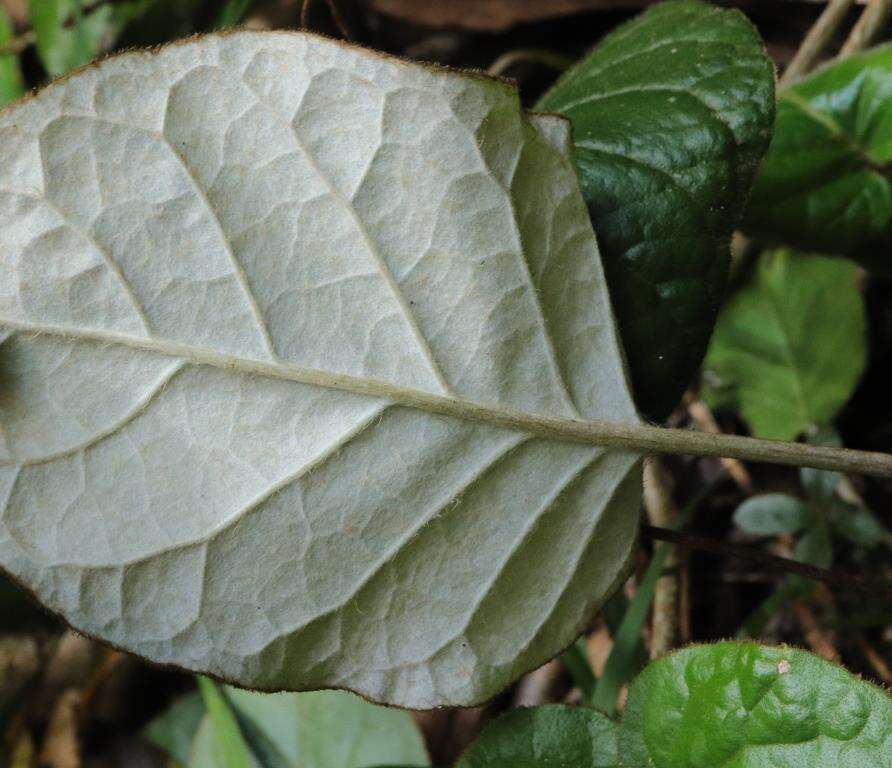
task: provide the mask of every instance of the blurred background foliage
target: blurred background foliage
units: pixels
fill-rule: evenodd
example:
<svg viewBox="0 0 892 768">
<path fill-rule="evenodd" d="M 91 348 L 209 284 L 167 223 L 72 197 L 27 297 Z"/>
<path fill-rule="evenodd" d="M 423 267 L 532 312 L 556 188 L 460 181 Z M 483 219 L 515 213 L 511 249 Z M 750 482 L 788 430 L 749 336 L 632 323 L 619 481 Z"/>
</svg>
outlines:
<svg viewBox="0 0 892 768">
<path fill-rule="evenodd" d="M 345 768 L 390 764 L 448 765 L 491 718 L 512 706 L 556 702 L 589 702 L 611 713 L 624 705 L 627 685 L 649 659 L 676 645 L 736 636 L 798 644 L 886 686 L 892 685 L 892 605 L 885 593 L 789 574 L 747 554 L 757 552 L 843 573 L 892 578 L 892 486 L 889 482 L 712 459 L 673 458 L 648 465 L 644 521 L 654 527 L 699 535 L 675 548 L 645 534 L 635 572 L 582 638 L 559 659 L 532 673 L 489 705 L 475 709 L 411 714 L 380 709 L 346 693 L 253 695 L 150 666 L 72 633 L 38 608 L 13 584 L 0 576 L 0 766 L 58 768 L 189 765 Z M 880 45 L 780 88 L 775 135 L 732 248 L 731 278 L 703 366 L 667 420 L 675 426 L 892 451 L 892 280 L 892 47 Z M 0 0 L 0 105 L 14 101 L 51 79 L 115 51 L 243 24 L 255 28 L 306 28 L 411 58 L 488 71 L 516 79 L 525 105 L 533 106 L 558 75 L 610 30 L 650 4 L 644 0 L 10 0 Z M 816 0 L 740 0 L 719 5 L 738 7 L 753 20 L 782 73 L 827 4 Z M 877 45 L 892 35 L 888 25 L 892 2 L 836 2 L 844 11 L 824 41 L 822 59 L 830 59 L 867 31 Z"/>
</svg>

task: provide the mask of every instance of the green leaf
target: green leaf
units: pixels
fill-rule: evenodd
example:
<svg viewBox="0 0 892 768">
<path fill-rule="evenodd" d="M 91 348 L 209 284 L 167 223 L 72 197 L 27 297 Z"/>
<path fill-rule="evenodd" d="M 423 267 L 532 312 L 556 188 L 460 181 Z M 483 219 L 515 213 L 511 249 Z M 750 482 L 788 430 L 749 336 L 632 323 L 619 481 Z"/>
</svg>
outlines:
<svg viewBox="0 0 892 768">
<path fill-rule="evenodd" d="M 611 33 L 545 95 L 536 108 L 566 114 L 573 123 L 576 162 L 580 181 L 598 237 L 639 409 L 648 417 L 660 421 L 674 407 L 702 360 L 725 289 L 729 260 L 729 237 L 740 217 L 758 163 L 768 144 L 774 111 L 774 71 L 755 29 L 741 13 L 686 0 L 662 3 Z"/>
<path fill-rule="evenodd" d="M 794 551 L 794 557 L 798 561 L 822 568 L 829 568 L 833 563 L 833 549 L 829 526 L 823 521 L 815 521 L 813 525 L 807 530 L 797 542 Z"/>
<path fill-rule="evenodd" d="M 892 270 L 892 71 L 892 45 L 886 45 L 827 66 L 794 86 L 779 92 L 775 135 L 757 180 L 745 218 L 745 230 L 752 235 L 819 252 L 854 257 L 867 266 L 888 273 Z"/>
<path fill-rule="evenodd" d="M 250 751 L 243 737 L 234 713 L 224 694 L 213 680 L 199 676 L 198 682 L 201 695 L 208 713 L 209 720 L 214 736 L 210 744 L 213 756 L 213 764 L 225 768 L 251 768 L 253 763 Z"/>
<path fill-rule="evenodd" d="M 618 694 L 622 686 L 632 679 L 641 667 L 638 653 L 641 643 L 641 634 L 654 598 L 656 586 L 663 572 L 666 561 L 673 547 L 665 543 L 658 543 L 645 573 L 616 630 L 612 632 L 614 639 L 613 647 L 607 660 L 602 674 L 595 684 L 589 703 L 612 716 L 616 710 Z M 724 477 L 724 473 L 719 473 L 692 497 L 679 512 L 674 528 L 679 529 L 685 525 L 702 501 Z"/>
<path fill-rule="evenodd" d="M 777 250 L 760 256 L 753 280 L 730 300 L 720 315 L 705 364 L 705 399 L 714 407 L 735 405 L 754 433 L 764 438 L 792 439 L 814 425 L 832 419 L 852 393 L 866 365 L 866 318 L 863 298 L 856 285 L 856 266 L 845 261 Z"/>
<path fill-rule="evenodd" d="M 632 768 L 782 768 L 887 768 L 892 750 L 892 700 L 882 690 L 855 677 L 836 665 L 806 652 L 789 648 L 762 647 L 754 644 L 725 642 L 714 645 L 691 647 L 671 654 L 651 664 L 631 686 L 628 703 L 619 732 L 619 750 L 623 765 Z"/>
<path fill-rule="evenodd" d="M 785 494 L 776 493 L 759 495 L 745 500 L 734 512 L 734 522 L 742 530 L 755 535 L 771 535 L 796 532 L 806 526 L 811 517 L 805 504 L 800 500 Z"/>
<path fill-rule="evenodd" d="M 589 700 L 594 691 L 596 680 L 588 658 L 588 654 L 586 636 L 581 636 L 561 656 L 561 661 L 571 676 L 575 685 L 580 691 L 584 700 Z"/>
<path fill-rule="evenodd" d="M 640 424 L 627 383 L 596 240 L 568 153 L 570 124 L 560 117 L 525 114 L 516 89 L 504 81 L 420 65 L 305 33 L 239 30 L 107 59 L 0 113 L 0 504 L 0 564 L 80 630 L 140 655 L 260 690 L 348 687 L 378 701 L 414 708 L 478 704 L 568 647 L 623 577 L 635 546 L 641 490 L 641 455 L 577 442 L 580 421 Z M 547 437 L 536 436 L 543 416 L 561 425 Z"/>
<path fill-rule="evenodd" d="M 19 64 L 18 56 L 13 54 L 0 55 L 0 106 L 17 99 L 23 95 L 25 91 L 21 70 Z M 13 31 L 7 15 L 2 5 L 0 5 L 0 48 L 11 41 L 13 37 Z"/>
<path fill-rule="evenodd" d="M 252 765 L 262 768 L 356 768 L 385 765 L 426 766 L 429 761 L 420 732 L 408 712 L 373 705 L 352 694 L 335 691 L 295 694 L 262 694 L 227 687 L 224 694 L 234 710 L 234 715 L 242 724 L 242 735 L 249 729 L 259 733 L 267 744 L 263 751 L 252 748 Z M 200 733 L 193 748 L 192 766 L 199 764 L 208 768 L 225 768 L 213 757 L 211 740 Z"/>
<path fill-rule="evenodd" d="M 232 27 L 241 23 L 252 5 L 253 0 L 228 0 L 218 17 L 215 27 L 221 29 Z"/>
<path fill-rule="evenodd" d="M 842 477 L 841 473 L 833 471 L 819 470 L 811 468 L 801 468 L 800 473 L 800 480 L 810 499 L 819 503 L 826 503 L 833 499 Z"/>
<path fill-rule="evenodd" d="M 491 722 L 457 762 L 457 768 L 618 768 L 616 726 L 608 717 L 594 709 L 561 705 L 546 705 L 532 708 L 513 710 Z"/>
<path fill-rule="evenodd" d="M 94 5 L 83 0 L 28 0 L 29 16 L 37 40 L 36 47 L 42 63 L 50 76 L 57 77 L 89 62 L 112 45 L 122 29 L 152 6 L 155 0 L 125 0 L 117 2 L 100 4 L 85 14 L 82 9 Z"/>
<path fill-rule="evenodd" d="M 190 746 L 207 711 L 201 693 L 196 692 L 182 696 L 147 725 L 141 733 L 144 738 L 165 752 L 181 765 L 186 765 L 189 760 Z"/>
</svg>

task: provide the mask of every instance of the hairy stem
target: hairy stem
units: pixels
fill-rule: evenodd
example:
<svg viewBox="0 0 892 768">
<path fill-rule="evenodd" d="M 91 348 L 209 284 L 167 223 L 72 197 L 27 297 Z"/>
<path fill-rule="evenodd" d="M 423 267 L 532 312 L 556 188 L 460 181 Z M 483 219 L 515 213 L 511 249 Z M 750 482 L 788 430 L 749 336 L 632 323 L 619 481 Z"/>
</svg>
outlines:
<svg viewBox="0 0 892 768">
<path fill-rule="evenodd" d="M 887 454 L 721 434 L 712 434 L 677 428 L 664 428 L 646 424 L 593 420 L 580 420 L 535 414 L 494 404 L 482 403 L 454 396 L 439 395 L 378 380 L 307 368 L 283 362 L 271 362 L 242 358 L 166 339 L 151 339 L 106 331 L 2 320 L 0 327 L 30 333 L 40 333 L 91 340 L 159 353 L 195 365 L 205 365 L 229 371 L 290 381 L 377 397 L 395 404 L 445 416 L 481 423 L 562 441 L 604 446 L 639 454 L 684 454 L 719 457 L 871 475 L 892 478 L 892 455 Z M 0 466 L 17 464 L 16 460 L 0 460 Z"/>
</svg>

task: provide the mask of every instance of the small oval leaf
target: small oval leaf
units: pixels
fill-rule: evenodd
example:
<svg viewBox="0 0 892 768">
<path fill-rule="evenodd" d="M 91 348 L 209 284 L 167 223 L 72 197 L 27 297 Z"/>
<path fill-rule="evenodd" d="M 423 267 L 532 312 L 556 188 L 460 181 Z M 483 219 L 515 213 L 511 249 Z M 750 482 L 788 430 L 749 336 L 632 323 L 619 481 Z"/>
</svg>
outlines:
<svg viewBox="0 0 892 768">
<path fill-rule="evenodd" d="M 807 507 L 802 501 L 786 494 L 774 493 L 759 495 L 745 500 L 734 512 L 734 522 L 739 528 L 748 533 L 767 536 L 783 533 L 792 533 L 800 530 L 808 524 L 810 517 Z"/>
</svg>

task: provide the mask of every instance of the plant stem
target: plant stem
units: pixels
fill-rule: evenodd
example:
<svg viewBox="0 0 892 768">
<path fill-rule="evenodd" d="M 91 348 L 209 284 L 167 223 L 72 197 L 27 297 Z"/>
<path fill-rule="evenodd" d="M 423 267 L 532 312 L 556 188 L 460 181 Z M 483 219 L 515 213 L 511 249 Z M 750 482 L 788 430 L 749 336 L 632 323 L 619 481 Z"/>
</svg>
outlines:
<svg viewBox="0 0 892 768">
<path fill-rule="evenodd" d="M 854 4 L 855 0 L 831 0 L 807 34 L 794 57 L 784 72 L 778 84 L 782 87 L 790 85 L 803 76 L 810 70 L 839 27 Z"/>
<path fill-rule="evenodd" d="M 549 50 L 529 48 L 531 49 L 518 49 L 505 52 L 494 61 L 486 71 L 493 76 L 503 76 L 506 71 L 516 64 L 525 62 L 536 63 L 557 71 L 562 72 L 569 68 L 573 62 L 570 58 Z"/>
<path fill-rule="evenodd" d="M 892 0 L 871 0 L 860 16 L 850 33 L 839 54 L 839 58 L 850 56 L 868 47 L 882 31 L 892 15 Z"/>
<path fill-rule="evenodd" d="M 724 556 L 740 558 L 783 572 L 793 573 L 809 579 L 879 595 L 892 600 L 892 584 L 884 580 L 871 580 L 855 574 L 821 568 L 794 560 L 770 554 L 754 548 L 736 545 L 684 532 L 644 525 L 642 529 L 643 538 L 674 543 L 678 546 Z"/>
<path fill-rule="evenodd" d="M 149 339 L 113 332 L 79 328 L 74 332 L 70 329 L 49 324 L 15 322 L 3 319 L 0 328 L 106 342 L 180 358 L 194 365 L 204 365 L 247 375 L 255 375 L 377 397 L 394 404 L 453 418 L 480 423 L 561 441 L 603 446 L 640 454 L 684 454 L 735 458 L 743 460 L 838 471 L 892 478 L 892 455 L 841 448 L 777 441 L 624 422 L 574 419 L 534 414 L 501 405 L 481 403 L 455 396 L 436 394 L 379 380 L 308 368 L 288 363 L 247 359 L 166 339 Z M 3 459 L 0 466 L 16 465 L 15 460 Z"/>
<path fill-rule="evenodd" d="M 654 592 L 652 614 L 652 628 L 650 646 L 650 658 L 655 659 L 662 656 L 674 647 L 677 633 L 678 621 L 678 579 L 675 573 L 678 561 L 674 548 L 670 548 L 663 565 L 663 573 L 657 581 Z M 644 466 L 644 506 L 650 523 L 655 527 L 668 528 L 674 526 L 678 517 L 678 510 L 672 497 L 672 480 L 659 457 L 652 457 Z"/>
</svg>

